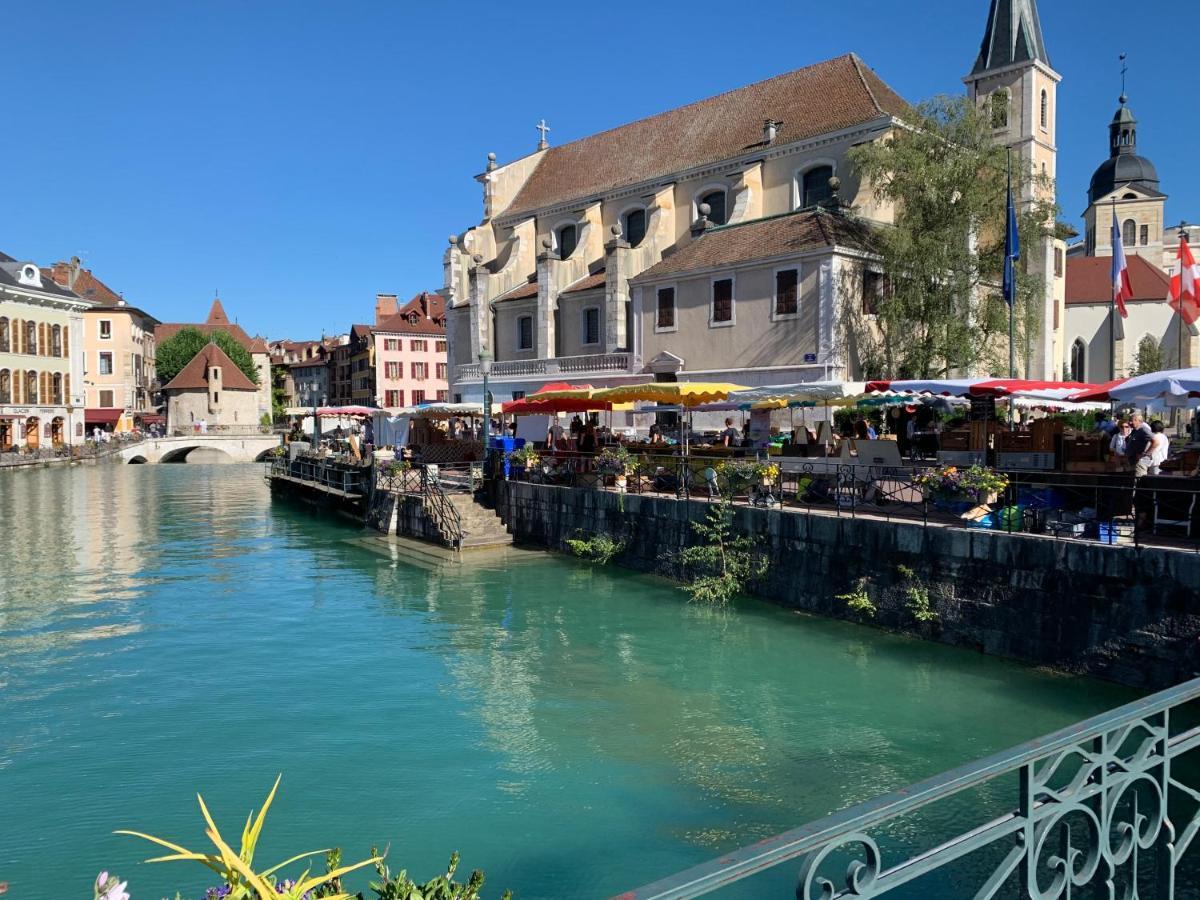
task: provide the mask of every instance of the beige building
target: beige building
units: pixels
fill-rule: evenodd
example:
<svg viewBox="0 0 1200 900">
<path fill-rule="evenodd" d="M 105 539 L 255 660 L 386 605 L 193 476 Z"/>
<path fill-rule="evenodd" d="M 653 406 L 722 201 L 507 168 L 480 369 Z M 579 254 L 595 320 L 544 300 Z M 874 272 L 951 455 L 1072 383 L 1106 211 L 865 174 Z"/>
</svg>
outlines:
<svg viewBox="0 0 1200 900">
<path fill-rule="evenodd" d="M 160 345 L 184 327 L 193 327 L 208 335 L 219 330 L 229 334 L 250 353 L 258 374 L 257 397 L 259 416 L 272 414 L 272 395 L 271 350 L 264 338 L 249 336 L 236 321 L 230 321 L 219 299 L 214 300 L 204 323 L 164 323 L 155 328 L 155 341 Z"/>
<path fill-rule="evenodd" d="M 260 412 L 257 387 L 215 343 L 209 343 L 161 390 L 167 402 L 167 427 L 170 434 L 186 434 L 198 431 L 210 433 L 237 434 L 258 433 Z"/>
<path fill-rule="evenodd" d="M 155 350 L 154 329 L 159 321 L 143 310 L 131 305 L 83 266 L 77 256 L 67 262 L 57 262 L 44 273 L 92 304 L 84 313 L 83 345 L 84 361 L 85 428 L 112 428 L 123 413 L 129 413 L 136 423 L 143 426 L 159 420 L 155 403 Z"/>
<path fill-rule="evenodd" d="M 533 391 L 546 382 L 567 380 L 611 384 L 657 377 L 730 378 L 749 385 L 849 375 L 852 368 L 836 335 L 849 271 L 861 265 L 861 255 L 836 243 L 843 230 L 834 224 L 832 243 L 776 250 L 772 255 L 800 262 L 799 304 L 826 304 L 772 317 L 765 287 L 748 274 L 737 274 L 730 298 L 702 299 L 697 292 L 725 291 L 706 282 L 716 263 L 690 270 L 677 296 L 679 317 L 673 333 L 655 328 L 660 276 L 683 277 L 672 259 L 692 259 L 688 247 L 703 243 L 723 268 L 763 258 L 760 248 L 740 242 L 761 232 L 755 224 L 781 215 L 790 221 L 766 228 L 773 233 L 829 219 L 832 214 L 812 212 L 834 203 L 833 191 L 865 221 L 888 221 L 891 210 L 877 208 L 870 192 L 847 167 L 846 154 L 855 144 L 880 138 L 898 123 L 908 105 L 855 55 L 842 56 L 552 149 L 543 141 L 531 155 L 500 166 L 492 156 L 482 176 L 484 217 L 480 224 L 454 237 L 444 259 L 451 394 L 464 400 L 481 397 L 480 351 L 491 352 L 493 395 L 498 402 Z"/>
<path fill-rule="evenodd" d="M 0 453 L 22 448 L 36 449 L 82 443 L 84 437 L 83 344 L 84 313 L 90 304 L 45 275 L 34 262 L 21 262 L 0 252 Z"/>
</svg>

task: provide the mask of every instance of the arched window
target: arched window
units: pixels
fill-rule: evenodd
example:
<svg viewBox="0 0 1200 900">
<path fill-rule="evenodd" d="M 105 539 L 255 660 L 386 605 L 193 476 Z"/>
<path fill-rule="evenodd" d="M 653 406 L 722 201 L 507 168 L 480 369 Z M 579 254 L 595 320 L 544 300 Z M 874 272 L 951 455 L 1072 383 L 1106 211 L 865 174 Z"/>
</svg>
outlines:
<svg viewBox="0 0 1200 900">
<path fill-rule="evenodd" d="M 25 324 L 26 332 L 24 353 L 31 355 L 37 355 L 37 323 L 28 320 Z"/>
<path fill-rule="evenodd" d="M 13 402 L 11 392 L 12 388 L 11 381 L 11 375 L 9 369 L 2 369 L 0 372 L 0 404 L 9 404 Z"/>
<path fill-rule="evenodd" d="M 708 220 L 715 225 L 725 225 L 727 220 L 726 201 L 726 192 L 722 189 L 707 192 L 698 199 L 698 206 L 706 203 L 709 207 Z"/>
<path fill-rule="evenodd" d="M 0 317 L 0 352 L 10 352 L 10 325 L 8 317 Z"/>
<path fill-rule="evenodd" d="M 577 227 L 573 224 L 567 224 L 558 229 L 556 236 L 560 259 L 567 259 L 572 255 L 577 246 Z"/>
<path fill-rule="evenodd" d="M 59 357 L 63 356 L 62 337 L 62 331 L 61 326 L 56 324 L 52 327 L 51 340 L 52 356 Z"/>
<path fill-rule="evenodd" d="M 633 209 L 624 214 L 622 228 L 625 240 L 633 247 L 639 246 L 646 234 L 647 224 L 646 209 Z"/>
<path fill-rule="evenodd" d="M 1048 93 L 1044 88 L 1041 92 L 1041 98 L 1040 117 L 1041 127 L 1044 129 L 1048 127 Z"/>
<path fill-rule="evenodd" d="M 1009 116 L 1010 95 L 1007 89 L 1001 89 L 992 94 L 990 101 L 991 124 L 993 128 L 1004 128 L 1008 126 Z"/>
<path fill-rule="evenodd" d="M 63 383 L 61 373 L 54 373 L 52 377 L 52 402 L 55 404 L 63 404 Z"/>
<path fill-rule="evenodd" d="M 1124 221 L 1122 228 L 1122 240 L 1125 247 L 1131 247 L 1136 245 L 1136 222 L 1132 219 L 1128 219 Z"/>
<path fill-rule="evenodd" d="M 38 390 L 38 377 L 36 372 L 31 370 L 26 372 L 25 379 L 25 403 L 32 405 L 39 403 Z"/>
<path fill-rule="evenodd" d="M 811 169 L 803 174 L 801 184 L 801 208 L 810 208 L 818 206 L 829 200 L 832 196 L 832 190 L 830 186 L 830 180 L 833 176 L 833 167 L 828 165 L 822 165 Z"/>
<path fill-rule="evenodd" d="M 1070 364 L 1070 376 L 1072 381 L 1084 383 L 1086 374 L 1086 356 L 1087 348 L 1082 338 L 1076 339 L 1071 349 Z"/>
</svg>

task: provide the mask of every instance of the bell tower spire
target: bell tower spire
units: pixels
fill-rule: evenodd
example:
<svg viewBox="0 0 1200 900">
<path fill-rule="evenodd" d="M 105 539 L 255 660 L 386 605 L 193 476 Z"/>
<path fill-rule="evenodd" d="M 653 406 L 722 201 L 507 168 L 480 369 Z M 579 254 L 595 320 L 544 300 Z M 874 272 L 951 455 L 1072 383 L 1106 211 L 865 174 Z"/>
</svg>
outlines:
<svg viewBox="0 0 1200 900">
<path fill-rule="evenodd" d="M 1021 203 L 1055 200 L 1057 87 L 1062 77 L 1052 68 L 1044 39 L 1036 0 L 990 0 L 983 36 L 974 65 L 964 80 L 970 99 L 990 117 L 994 142 L 1013 150 L 1014 186 L 1019 183 Z M 1052 378 L 1062 371 L 1063 347 L 1054 323 L 1063 321 L 1065 292 L 1063 257 L 1066 245 L 1048 236 L 1036 247 L 1026 251 L 1024 265 L 1028 273 L 1040 277 L 1045 295 L 1039 298 L 1037 314 L 1039 332 L 1020 368 L 1027 377 Z"/>
</svg>

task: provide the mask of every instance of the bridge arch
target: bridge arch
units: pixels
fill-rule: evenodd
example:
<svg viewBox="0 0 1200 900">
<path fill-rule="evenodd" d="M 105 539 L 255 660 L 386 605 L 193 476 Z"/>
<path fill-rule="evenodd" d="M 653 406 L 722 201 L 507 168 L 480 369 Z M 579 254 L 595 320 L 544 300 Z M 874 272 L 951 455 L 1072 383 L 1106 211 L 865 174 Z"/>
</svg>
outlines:
<svg viewBox="0 0 1200 900">
<path fill-rule="evenodd" d="M 145 456 L 139 454 L 131 457 L 127 460 L 127 463 L 132 465 L 137 464 L 147 464 L 148 461 Z"/>
</svg>

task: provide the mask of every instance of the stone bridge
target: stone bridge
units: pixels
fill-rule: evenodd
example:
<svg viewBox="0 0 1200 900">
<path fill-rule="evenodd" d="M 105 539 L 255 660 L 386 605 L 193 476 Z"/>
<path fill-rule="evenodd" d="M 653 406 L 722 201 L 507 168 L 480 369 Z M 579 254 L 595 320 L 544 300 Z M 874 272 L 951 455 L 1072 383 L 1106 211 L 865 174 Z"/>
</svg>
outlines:
<svg viewBox="0 0 1200 900">
<path fill-rule="evenodd" d="M 279 435 L 237 435 L 195 434 L 154 439 L 147 439 L 118 451 L 119 458 L 126 463 L 169 463 L 173 462 L 206 463 L 255 462 L 265 459 L 272 450 L 280 445 Z"/>
</svg>

